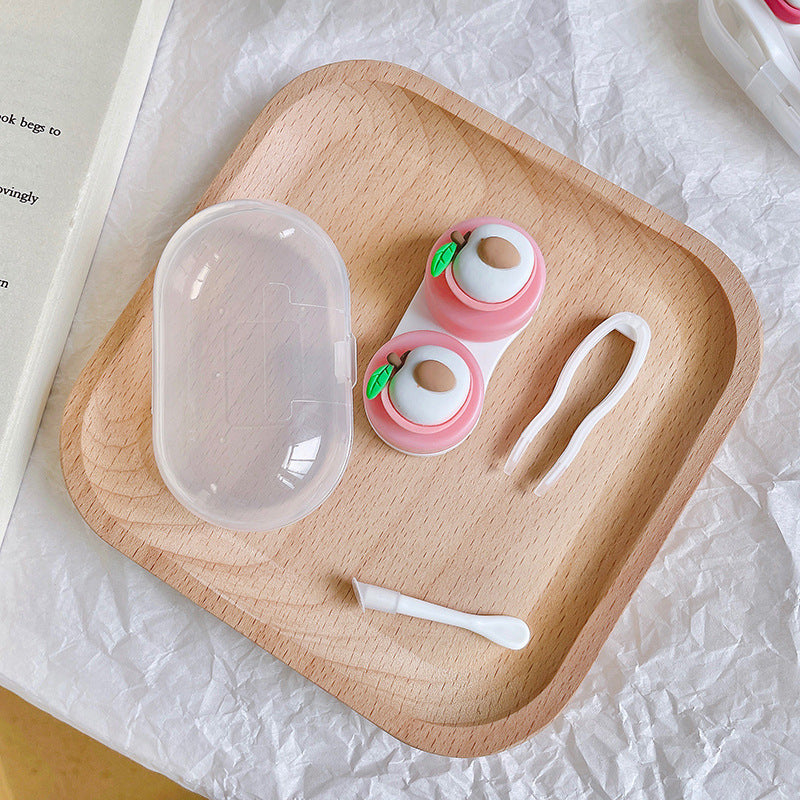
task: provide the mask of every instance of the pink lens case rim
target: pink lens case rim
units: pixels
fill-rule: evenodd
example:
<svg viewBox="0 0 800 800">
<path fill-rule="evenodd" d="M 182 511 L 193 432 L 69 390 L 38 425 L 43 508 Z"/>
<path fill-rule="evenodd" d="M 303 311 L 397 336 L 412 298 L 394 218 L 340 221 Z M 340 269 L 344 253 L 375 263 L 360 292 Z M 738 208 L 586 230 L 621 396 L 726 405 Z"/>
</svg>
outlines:
<svg viewBox="0 0 800 800">
<path fill-rule="evenodd" d="M 525 229 L 513 222 L 502 218 L 484 216 L 465 220 L 452 226 L 437 239 L 428 256 L 424 277 L 425 296 L 431 313 L 437 324 L 459 338 L 469 341 L 492 341 L 501 339 L 520 330 L 530 321 L 537 309 L 543 293 L 546 276 L 546 269 L 543 256 L 537 243 Z M 501 224 L 511 227 L 523 235 L 531 243 L 534 254 L 534 267 L 528 282 L 514 297 L 500 303 L 487 303 L 476 300 L 465 293 L 458 285 L 452 272 L 452 263 L 443 274 L 435 278 L 431 274 L 431 262 L 437 250 L 451 240 L 451 234 L 455 231 L 465 234 L 481 225 L 489 223 Z"/>
<path fill-rule="evenodd" d="M 792 24 L 800 24 L 800 10 L 783 0 L 765 0 L 766 4 L 777 18 L 785 22 Z"/>
<path fill-rule="evenodd" d="M 378 436 L 394 448 L 407 453 L 425 455 L 442 453 L 454 447 L 464 440 L 477 424 L 483 406 L 484 390 L 484 379 L 480 366 L 471 351 L 455 337 L 439 331 L 420 330 L 407 332 L 394 337 L 382 346 L 371 359 L 366 369 L 362 386 L 362 396 L 369 421 Z M 367 398 L 366 391 L 369 378 L 375 370 L 385 363 L 390 352 L 404 352 L 426 344 L 442 346 L 455 352 L 464 359 L 470 373 L 470 388 L 465 402 L 451 419 L 439 425 L 431 426 L 418 425 L 402 417 L 392 404 L 386 387 L 373 399 Z"/>
</svg>

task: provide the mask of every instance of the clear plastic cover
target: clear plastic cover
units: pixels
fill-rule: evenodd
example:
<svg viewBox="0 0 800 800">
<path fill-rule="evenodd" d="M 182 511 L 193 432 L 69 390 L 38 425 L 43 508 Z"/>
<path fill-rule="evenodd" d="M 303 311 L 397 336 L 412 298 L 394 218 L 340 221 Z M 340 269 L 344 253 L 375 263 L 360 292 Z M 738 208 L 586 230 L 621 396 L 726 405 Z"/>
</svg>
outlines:
<svg viewBox="0 0 800 800">
<path fill-rule="evenodd" d="M 157 267 L 154 290 L 153 351 L 153 435 L 155 458 L 167 487 L 184 506 L 207 522 L 239 530 L 271 530 L 296 521 L 318 507 L 336 487 L 348 461 L 352 440 L 352 391 L 355 375 L 354 340 L 351 333 L 349 285 L 345 265 L 330 238 L 307 216 L 280 204 L 243 200 L 214 205 L 189 219 L 170 240 Z"/>
</svg>

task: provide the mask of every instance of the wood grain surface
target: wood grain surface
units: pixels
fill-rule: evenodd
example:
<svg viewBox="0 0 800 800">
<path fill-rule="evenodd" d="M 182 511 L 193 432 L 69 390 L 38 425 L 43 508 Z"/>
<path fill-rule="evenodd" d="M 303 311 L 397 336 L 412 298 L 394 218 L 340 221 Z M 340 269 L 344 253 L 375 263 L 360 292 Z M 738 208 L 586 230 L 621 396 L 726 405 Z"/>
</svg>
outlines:
<svg viewBox="0 0 800 800">
<path fill-rule="evenodd" d="M 529 736 L 555 716 L 578 686 L 744 404 L 758 374 L 762 328 L 754 299 L 740 272 L 720 250 L 694 231 L 419 74 L 381 62 L 344 62 L 312 70 L 293 81 L 269 103 L 203 197 L 199 208 L 238 197 L 281 201 L 306 213 L 328 231 L 348 265 L 359 360 L 353 453 L 343 480 L 323 506 L 303 520 L 272 533 L 241 533 L 213 527 L 190 515 L 167 492 L 154 462 L 151 440 L 151 273 L 84 370 L 68 401 L 61 434 L 62 465 L 71 497 L 91 527 L 112 545 L 393 735 L 417 747 L 441 754 L 474 756 L 498 751 Z M 420 283 L 429 248 L 449 223 L 478 215 L 506 216 L 530 230 L 544 253 L 549 273 L 542 304 L 533 322 L 507 351 L 488 388 L 483 416 L 468 441 L 445 456 L 424 459 L 403 455 L 386 446 L 372 433 L 360 400 L 360 379 L 369 358 L 390 335 Z M 533 487 L 565 445 L 581 418 L 617 382 L 632 345 L 619 334 L 605 339 L 580 369 L 566 404 L 539 436 L 513 478 L 504 476 L 502 464 L 521 430 L 544 404 L 570 351 L 603 319 L 622 309 L 641 314 L 654 330 L 650 354 L 631 392 L 596 428 L 577 460 L 544 499 L 534 497 Z M 522 652 L 507 651 L 467 632 L 403 617 L 360 611 L 348 586 L 351 575 L 468 612 L 517 614 L 529 623 L 533 640 Z"/>
</svg>

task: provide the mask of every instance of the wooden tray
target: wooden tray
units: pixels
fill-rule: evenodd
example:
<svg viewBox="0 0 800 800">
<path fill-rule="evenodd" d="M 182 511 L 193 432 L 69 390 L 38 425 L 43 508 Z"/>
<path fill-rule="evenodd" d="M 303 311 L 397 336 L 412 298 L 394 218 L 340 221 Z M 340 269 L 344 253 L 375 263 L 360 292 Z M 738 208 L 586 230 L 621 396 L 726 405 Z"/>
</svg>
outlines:
<svg viewBox="0 0 800 800">
<path fill-rule="evenodd" d="M 90 526 L 106 541 L 396 737 L 429 752 L 462 756 L 488 754 L 520 741 L 551 720 L 575 691 L 742 407 L 758 375 L 761 345 L 760 321 L 754 299 L 740 272 L 715 246 L 683 225 L 419 74 L 396 65 L 349 61 L 310 71 L 292 82 L 269 103 L 206 193 L 198 208 L 233 198 L 270 198 L 303 210 L 329 232 L 349 267 L 360 376 L 371 355 L 389 337 L 420 282 L 429 247 L 450 222 L 485 214 L 509 217 L 533 232 L 549 267 L 544 299 L 533 323 L 507 352 L 489 386 L 483 417 L 468 442 L 446 455 L 428 459 L 407 457 L 386 447 L 371 431 L 356 387 L 354 448 L 344 479 L 324 506 L 302 521 L 272 533 L 236 533 L 200 522 L 175 502 L 160 480 L 150 444 L 151 272 L 81 375 L 68 402 L 61 434 L 62 465 L 70 494 Z M 652 324 L 654 344 L 634 389 L 594 432 L 574 465 L 544 499 L 531 491 L 588 410 L 598 402 L 620 375 L 631 346 L 621 337 L 607 339 L 581 368 L 571 399 L 540 436 L 514 479 L 500 469 L 514 440 L 547 398 L 569 353 L 599 321 L 620 309 L 640 313 Z M 468 611 L 508 613 L 526 618 L 534 636 L 526 650 L 508 652 L 471 634 L 403 617 L 359 611 L 348 586 L 351 575 Z"/>
</svg>

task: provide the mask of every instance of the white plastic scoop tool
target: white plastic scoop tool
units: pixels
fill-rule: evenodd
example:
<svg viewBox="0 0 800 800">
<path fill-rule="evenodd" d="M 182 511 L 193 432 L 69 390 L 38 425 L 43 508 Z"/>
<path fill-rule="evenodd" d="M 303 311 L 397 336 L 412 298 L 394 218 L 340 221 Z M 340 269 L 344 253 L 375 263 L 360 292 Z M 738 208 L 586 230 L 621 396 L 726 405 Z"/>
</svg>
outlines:
<svg viewBox="0 0 800 800">
<path fill-rule="evenodd" d="M 527 645 L 530 639 L 530 630 L 524 621 L 515 617 L 499 615 L 479 615 L 466 613 L 408 596 L 386 588 L 361 582 L 353 577 L 352 582 L 354 592 L 363 610 L 369 609 L 391 613 L 397 613 L 417 618 L 438 622 L 472 631 L 501 646 L 515 650 L 521 649 Z"/>
</svg>

